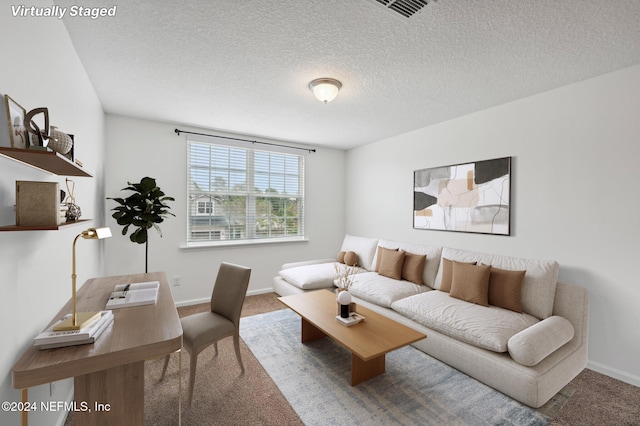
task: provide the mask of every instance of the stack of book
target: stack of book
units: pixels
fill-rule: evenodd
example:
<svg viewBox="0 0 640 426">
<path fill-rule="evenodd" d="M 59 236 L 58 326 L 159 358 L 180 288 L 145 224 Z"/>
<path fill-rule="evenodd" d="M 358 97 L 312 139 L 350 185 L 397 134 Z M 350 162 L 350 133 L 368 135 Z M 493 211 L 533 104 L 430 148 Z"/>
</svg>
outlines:
<svg viewBox="0 0 640 426">
<path fill-rule="evenodd" d="M 67 204 L 65 203 L 61 203 L 59 208 L 59 212 L 58 223 L 61 224 L 65 223 L 66 221 L 66 215 L 69 208 Z"/>
<path fill-rule="evenodd" d="M 346 318 L 342 318 L 340 315 L 336 316 L 336 321 L 343 325 L 347 326 L 351 326 L 359 323 L 365 320 L 365 317 L 355 312 L 351 312 L 349 316 Z"/>
<path fill-rule="evenodd" d="M 106 309 L 115 309 L 127 307 L 139 306 L 153 304 L 157 303 L 158 293 L 160 284 L 157 280 L 151 282 L 147 282 L 127 284 L 122 284 L 116 285 L 106 305 Z"/>
<path fill-rule="evenodd" d="M 94 343 L 104 331 L 113 321 L 113 314 L 111 310 L 100 311 L 100 316 L 90 324 L 78 330 L 58 331 L 52 329 L 61 322 L 71 317 L 70 313 L 51 326 L 34 338 L 34 343 L 40 350 L 87 344 Z"/>
</svg>

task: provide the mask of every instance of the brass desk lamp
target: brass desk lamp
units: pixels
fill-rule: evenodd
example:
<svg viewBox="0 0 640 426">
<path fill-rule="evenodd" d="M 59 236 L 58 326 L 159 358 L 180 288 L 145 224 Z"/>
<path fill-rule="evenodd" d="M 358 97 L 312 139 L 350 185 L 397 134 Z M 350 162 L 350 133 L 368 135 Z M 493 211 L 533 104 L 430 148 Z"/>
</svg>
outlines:
<svg viewBox="0 0 640 426">
<path fill-rule="evenodd" d="M 104 227 L 102 228 L 91 228 L 84 231 L 76 236 L 73 242 L 72 255 L 72 316 L 54 327 L 54 331 L 59 331 L 78 330 L 87 325 L 88 325 L 100 316 L 100 312 L 76 312 L 76 243 L 79 237 L 86 239 L 101 239 L 111 237 L 112 235 L 109 227 Z"/>
</svg>

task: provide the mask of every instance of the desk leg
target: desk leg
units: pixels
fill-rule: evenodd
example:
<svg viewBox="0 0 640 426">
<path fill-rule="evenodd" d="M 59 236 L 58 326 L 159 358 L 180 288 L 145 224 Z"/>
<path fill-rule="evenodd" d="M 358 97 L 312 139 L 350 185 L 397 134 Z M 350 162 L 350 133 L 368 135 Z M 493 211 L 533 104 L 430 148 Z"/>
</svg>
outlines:
<svg viewBox="0 0 640 426">
<path fill-rule="evenodd" d="M 80 376 L 75 377 L 74 382 L 75 402 L 78 408 L 75 422 L 80 425 L 144 425 L 144 361 L 136 362 Z M 81 408 L 84 402 L 88 408 L 85 412 Z"/>
<path fill-rule="evenodd" d="M 182 425 L 181 421 L 182 401 L 182 349 L 178 349 L 179 357 L 179 398 L 178 402 L 179 418 L 178 426 Z"/>
<path fill-rule="evenodd" d="M 28 426 L 28 411 L 24 409 L 21 413 L 21 426 Z M 21 390 L 21 399 L 24 406 L 26 406 L 26 405 L 28 401 L 28 390 L 29 389 L 25 388 Z"/>
</svg>

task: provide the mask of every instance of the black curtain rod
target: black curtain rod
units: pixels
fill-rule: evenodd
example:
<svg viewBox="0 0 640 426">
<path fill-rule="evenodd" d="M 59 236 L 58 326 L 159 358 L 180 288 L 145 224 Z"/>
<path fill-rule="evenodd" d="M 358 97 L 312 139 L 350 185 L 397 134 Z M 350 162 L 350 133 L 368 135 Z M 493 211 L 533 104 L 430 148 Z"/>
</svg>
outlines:
<svg viewBox="0 0 640 426">
<path fill-rule="evenodd" d="M 284 145 L 251 140 L 222 136 L 194 132 L 181 130 L 176 128 L 174 131 L 178 136 L 180 133 L 184 133 L 202 136 L 220 138 L 239 141 L 248 142 L 254 144 L 262 144 L 267 145 L 287 148 L 292 149 L 302 150 L 310 152 L 316 152 L 316 149 L 310 149 Z"/>
</svg>

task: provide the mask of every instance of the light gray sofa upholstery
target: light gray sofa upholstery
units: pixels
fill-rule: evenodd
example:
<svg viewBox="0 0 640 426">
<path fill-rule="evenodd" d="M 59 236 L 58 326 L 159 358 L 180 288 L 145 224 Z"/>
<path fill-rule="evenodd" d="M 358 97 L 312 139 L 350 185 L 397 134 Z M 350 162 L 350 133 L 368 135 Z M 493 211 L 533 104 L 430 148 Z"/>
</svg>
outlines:
<svg viewBox="0 0 640 426">
<path fill-rule="evenodd" d="M 353 249 L 363 261 L 351 292 L 355 302 L 426 334 L 427 338 L 413 344 L 417 348 L 509 396 L 534 408 L 542 406 L 584 369 L 587 363 L 589 298 L 587 290 L 579 286 L 556 282 L 558 263 L 470 252 L 456 249 L 425 246 L 390 241 L 347 236 L 342 247 L 342 251 Z M 420 308 L 420 303 L 437 299 L 441 304 L 450 299 L 452 304 L 469 303 L 450 297 L 438 290 L 442 276 L 442 257 L 459 261 L 476 260 L 502 268 L 516 270 L 526 265 L 533 272 L 523 280 L 523 318 L 527 316 L 532 324 L 508 339 L 508 351 L 486 350 L 472 340 L 462 338 L 451 333 L 427 326 L 412 309 Z M 315 261 L 296 262 L 283 265 L 280 274 L 273 279 L 273 290 L 281 296 L 334 287 L 331 277 L 335 275 L 335 259 L 328 258 Z M 375 267 L 379 250 L 369 248 L 372 244 L 427 255 L 423 285 L 417 285 L 403 281 L 385 285 L 385 277 L 379 278 L 372 271 Z M 308 265 L 315 265 L 314 274 L 324 274 L 324 280 L 304 278 Z M 310 288 L 301 288 L 307 281 L 322 281 L 325 286 L 315 285 Z M 493 310 L 492 315 L 503 308 L 485 308 L 476 305 L 468 308 Z"/>
</svg>

